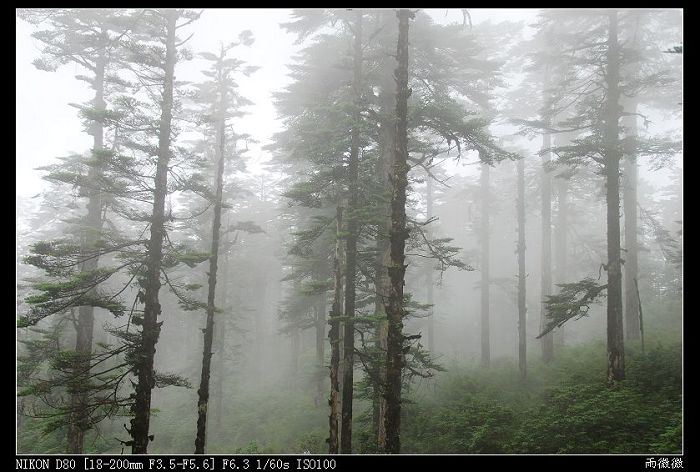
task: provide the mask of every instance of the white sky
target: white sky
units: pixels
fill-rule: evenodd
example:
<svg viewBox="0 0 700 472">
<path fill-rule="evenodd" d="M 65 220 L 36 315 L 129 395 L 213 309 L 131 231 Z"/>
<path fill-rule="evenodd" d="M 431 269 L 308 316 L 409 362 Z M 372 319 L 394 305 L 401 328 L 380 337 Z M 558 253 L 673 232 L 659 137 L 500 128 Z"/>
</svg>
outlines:
<svg viewBox="0 0 700 472">
<path fill-rule="evenodd" d="M 79 67 L 72 64 L 60 67 L 56 72 L 42 72 L 32 65 L 32 61 L 39 56 L 40 42 L 30 37 L 35 28 L 22 20 L 16 19 L 16 103 L 17 195 L 33 196 L 43 188 L 44 183 L 34 168 L 51 163 L 54 157 L 72 153 L 82 153 L 90 148 L 92 141 L 83 131 L 75 109 L 68 103 L 81 103 L 91 99 L 94 93 L 85 83 L 73 77 L 82 72 Z M 278 24 L 289 20 L 289 9 L 206 9 L 199 20 L 191 25 L 195 34 L 187 45 L 194 52 L 208 51 L 217 52 L 220 42 L 234 41 L 242 30 L 250 29 L 256 40 L 251 48 L 236 48 L 237 56 L 260 68 L 254 75 L 239 81 L 241 94 L 253 101 L 255 105 L 248 108 L 249 114 L 238 122 L 237 131 L 249 133 L 261 143 L 250 146 L 248 169 L 254 173 L 260 172 L 259 163 L 269 157 L 261 148 L 280 127 L 272 101 L 272 93 L 281 90 L 288 82 L 286 66 L 300 46 L 293 45 L 295 37 L 286 33 Z M 474 25 L 488 19 L 493 22 L 526 20 L 526 24 L 535 18 L 538 9 L 469 9 Z M 178 64 L 175 75 L 178 80 L 201 80 L 200 70 L 202 63 L 196 60 Z M 460 9 L 427 9 L 428 13 L 440 24 L 463 20 Z M 185 38 L 189 31 L 179 34 Z"/>
</svg>

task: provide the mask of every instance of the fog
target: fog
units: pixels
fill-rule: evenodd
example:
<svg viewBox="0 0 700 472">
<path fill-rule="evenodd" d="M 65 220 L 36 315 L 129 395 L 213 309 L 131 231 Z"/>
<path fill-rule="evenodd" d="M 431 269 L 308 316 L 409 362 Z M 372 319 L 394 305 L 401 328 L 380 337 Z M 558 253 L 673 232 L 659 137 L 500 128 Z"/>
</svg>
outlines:
<svg viewBox="0 0 700 472">
<path fill-rule="evenodd" d="M 682 227 L 683 11 L 679 9 L 430 9 L 412 10 L 162 9 L 18 9 L 16 21 L 16 227 L 17 453 L 184 454 L 199 453 L 682 454 Z"/>
</svg>

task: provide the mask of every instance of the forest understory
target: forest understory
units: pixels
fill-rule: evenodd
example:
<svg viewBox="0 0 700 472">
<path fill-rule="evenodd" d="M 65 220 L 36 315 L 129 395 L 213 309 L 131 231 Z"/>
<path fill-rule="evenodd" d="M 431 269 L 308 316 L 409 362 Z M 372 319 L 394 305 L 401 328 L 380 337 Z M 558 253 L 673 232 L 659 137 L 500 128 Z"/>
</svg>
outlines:
<svg viewBox="0 0 700 472">
<path fill-rule="evenodd" d="M 643 357 L 638 346 L 631 346 L 628 359 L 629 377 L 614 390 L 608 388 L 599 367 L 605 363 L 605 347 L 600 341 L 563 349 L 559 357 L 548 366 L 539 362 L 530 366 L 531 374 L 524 383 L 518 379 L 516 363 L 506 358 L 496 363 L 487 372 L 476 366 L 455 363 L 434 378 L 411 387 L 406 397 L 402 437 L 404 452 L 418 454 L 639 454 L 657 455 L 681 453 L 682 440 L 681 347 L 670 335 L 650 339 L 650 350 Z M 223 412 L 217 412 L 208 452 L 215 454 L 274 454 L 327 453 L 326 406 L 315 406 L 312 394 L 290 380 L 264 393 L 234 390 L 235 400 L 226 402 Z M 171 454 L 188 450 L 194 411 L 174 418 L 155 412 L 154 427 L 161 432 L 151 448 L 154 454 Z M 18 453 L 62 453 L 64 430 L 45 435 L 40 420 L 28 420 L 18 438 Z M 358 400 L 355 420 L 356 442 L 353 449 L 359 453 L 379 454 L 371 432 L 371 401 Z M 122 448 L 111 440 L 110 431 L 119 431 L 120 421 L 101 427 L 100 433 L 86 439 L 86 453 L 119 454 Z M 183 391 L 172 395 L 162 406 L 163 410 L 188 411 L 196 392 Z"/>
</svg>

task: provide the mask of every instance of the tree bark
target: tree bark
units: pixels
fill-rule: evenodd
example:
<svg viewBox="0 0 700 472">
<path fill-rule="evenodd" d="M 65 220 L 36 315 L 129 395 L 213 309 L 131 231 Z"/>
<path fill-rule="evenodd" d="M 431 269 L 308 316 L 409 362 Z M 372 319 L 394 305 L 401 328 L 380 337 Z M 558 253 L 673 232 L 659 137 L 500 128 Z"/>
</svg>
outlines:
<svg viewBox="0 0 700 472">
<path fill-rule="evenodd" d="M 555 263 L 554 280 L 559 284 L 567 282 L 567 256 L 568 252 L 567 245 L 568 217 L 568 195 L 569 181 L 565 178 L 558 178 L 556 181 L 557 203 L 557 211 L 554 229 L 554 243 Z M 555 339 L 558 345 L 563 344 L 567 330 L 566 324 L 555 330 Z"/>
<path fill-rule="evenodd" d="M 219 354 L 216 359 L 214 381 L 214 416 L 215 420 L 214 427 L 214 432 L 221 433 L 222 427 L 222 419 L 224 415 L 223 410 L 223 384 L 225 365 L 224 358 L 224 354 L 226 335 L 226 325 L 223 319 L 215 333 L 214 350 Z M 222 302 L 222 306 L 226 306 L 225 299 Z M 226 286 L 225 280 L 221 285 Z"/>
<path fill-rule="evenodd" d="M 145 301 L 141 339 L 135 369 L 137 376 L 132 412 L 134 416 L 131 421 L 132 454 L 146 454 L 148 446 L 152 389 L 155 385 L 153 366 L 156 346 L 162 322 L 157 322 L 161 311 L 159 297 L 163 239 L 165 234 L 165 200 L 167 193 L 168 166 L 170 158 L 171 125 L 173 100 L 174 70 L 176 59 L 175 34 L 177 14 L 174 10 L 168 10 L 165 14 L 167 22 L 166 56 L 164 66 L 165 73 L 162 105 L 159 129 L 158 159 L 156 169 L 153 209 L 146 264 L 145 291 Z"/>
<path fill-rule="evenodd" d="M 341 260 L 342 244 L 341 236 L 342 228 L 342 206 L 338 204 L 336 210 L 336 242 L 334 258 L 334 293 L 330 319 L 329 341 L 331 348 L 330 373 L 330 397 L 328 403 L 330 408 L 329 421 L 329 454 L 335 454 L 339 453 L 339 442 L 338 419 L 340 412 L 339 368 L 340 360 L 340 341 L 339 337 L 340 327 L 339 319 L 342 314 L 342 299 L 343 289 Z"/>
<path fill-rule="evenodd" d="M 434 293 L 433 270 L 432 264 L 429 264 L 426 273 L 426 291 L 427 303 L 430 307 L 429 310 L 427 332 L 427 347 L 430 353 L 433 354 L 435 349 L 434 342 L 434 316 L 433 297 Z M 431 176 L 427 174 L 426 181 L 426 214 L 427 220 L 431 219 L 433 215 L 433 184 Z M 426 229 L 428 239 L 432 238 L 432 231 L 429 225 Z"/>
<path fill-rule="evenodd" d="M 639 295 L 639 290 L 637 281 L 635 278 L 634 283 L 639 306 L 639 324 L 640 328 L 641 346 L 641 350 L 643 357 L 645 354 L 645 349 L 643 321 L 643 313 L 640 294 Z"/>
<path fill-rule="evenodd" d="M 526 330 L 526 286 L 525 253 L 526 248 L 525 237 L 525 206 L 524 161 L 521 157 L 517 164 L 517 187 L 518 197 L 517 202 L 518 236 L 517 252 L 518 254 L 518 311 L 519 367 L 521 378 L 525 379 L 527 375 L 527 366 L 526 353 L 527 349 Z"/>
<path fill-rule="evenodd" d="M 619 49 L 617 32 L 618 20 L 616 11 L 612 11 L 608 14 L 609 22 L 609 31 L 607 43 L 607 66 L 606 74 L 607 96 L 604 113 L 604 128 L 603 132 L 605 159 L 607 215 L 607 244 L 608 256 L 607 271 L 608 275 L 607 324 L 608 381 L 612 383 L 623 380 L 625 375 L 624 356 L 621 271 L 619 171 L 620 163 L 619 136 L 620 98 L 619 82 L 620 78 L 619 65 Z"/>
<path fill-rule="evenodd" d="M 358 226 L 357 212 L 358 200 L 358 160 L 360 141 L 361 116 L 360 112 L 361 102 L 362 58 L 362 11 L 357 9 L 354 27 L 353 82 L 354 115 L 351 136 L 351 146 L 347 169 L 348 175 L 348 204 L 345 279 L 345 297 L 344 352 L 341 433 L 341 453 L 349 455 L 352 451 L 352 439 L 354 351 L 354 343 L 355 287 L 355 276 L 357 261 L 357 248 Z"/>
<path fill-rule="evenodd" d="M 84 434 L 91 427 L 88 409 L 88 388 L 90 376 L 93 334 L 94 326 L 94 308 L 90 306 L 80 306 L 78 310 L 78 319 L 75 326 L 76 332 L 75 351 L 79 357 L 73 372 L 73 383 L 71 390 L 70 415 L 67 433 L 67 454 L 83 454 Z M 104 146 L 104 127 L 100 118 L 92 122 L 93 147 L 92 156 L 97 163 L 90 166 L 87 179 L 92 187 L 86 189 L 88 195 L 87 212 L 81 245 L 81 254 L 88 259 L 82 264 L 81 271 L 86 272 L 94 271 L 98 266 L 99 258 L 90 253 L 94 250 L 102 228 L 102 197 L 98 182 L 101 177 Z M 94 107 L 100 117 L 105 110 L 104 89 L 106 59 L 103 54 L 95 62 L 95 71 L 94 86 L 95 90 Z"/>
<path fill-rule="evenodd" d="M 385 396 L 387 376 L 387 368 L 385 360 L 385 354 L 387 351 L 388 324 L 386 319 L 380 321 L 377 330 L 377 342 L 378 352 L 381 360 L 378 369 L 378 383 L 375 394 L 373 418 L 378 450 L 383 451 L 386 445 L 386 424 L 385 420 L 387 407 L 386 396 Z M 387 316 L 384 307 L 388 298 L 389 288 L 389 279 L 385 269 L 390 261 L 389 246 L 384 240 L 381 253 L 378 254 L 379 273 L 381 274 L 377 289 L 382 291 L 377 293 L 377 305 L 382 305 L 376 312 L 377 314 Z"/>
<path fill-rule="evenodd" d="M 215 405 L 214 409 L 215 413 L 215 431 L 220 434 L 222 431 L 222 419 L 224 415 L 223 402 L 223 381 L 225 377 L 225 370 L 226 365 L 224 357 L 226 344 L 226 317 L 223 317 L 215 334 L 215 343 L 214 350 L 220 354 L 216 359 L 215 392 Z M 232 317 L 232 313 L 227 309 L 231 306 L 229 300 L 230 261 L 228 243 L 227 241 L 224 245 L 224 258 L 222 270 L 221 290 L 217 291 L 219 298 L 219 302 L 225 313 L 228 313 L 228 318 Z"/>
<path fill-rule="evenodd" d="M 386 372 L 385 354 L 387 350 L 387 332 L 388 326 L 384 307 L 389 293 L 389 277 L 386 268 L 390 262 L 390 246 L 388 237 L 391 226 L 390 208 L 387 200 L 383 222 L 380 228 L 376 243 L 377 255 L 376 259 L 375 300 L 375 314 L 385 317 L 380 320 L 377 329 L 377 350 L 380 356 L 378 371 L 377 387 L 375 392 L 373 404 L 373 421 L 377 442 L 377 450 L 381 451 L 385 450 L 386 436 L 385 418 L 386 412 L 386 400 L 385 396 Z M 381 157 L 377 164 L 377 173 L 382 176 L 384 188 L 390 188 L 390 177 L 395 149 L 395 121 L 393 117 L 396 101 L 396 85 L 394 79 L 386 74 L 382 88 L 381 97 L 381 116 L 385 117 L 380 130 L 380 135 L 382 150 Z"/>
<path fill-rule="evenodd" d="M 406 192 L 409 167 L 407 163 L 408 154 L 407 143 L 407 101 L 411 92 L 408 87 L 408 43 L 409 21 L 415 15 L 407 9 L 402 9 L 397 12 L 399 23 L 397 47 L 398 66 L 395 73 L 397 86 L 396 111 L 396 142 L 391 181 L 392 186 L 391 209 L 390 250 L 391 262 L 387 269 L 390 281 L 390 290 L 385 310 L 388 322 L 387 345 L 387 375 L 386 396 L 387 408 L 385 417 L 386 425 L 386 441 L 385 452 L 396 454 L 400 452 L 401 395 L 403 360 L 403 309 L 405 265 L 405 243 L 408 236 L 406 225 Z"/>
<path fill-rule="evenodd" d="M 638 171 L 636 157 L 633 153 L 625 155 L 624 170 L 623 204 L 625 232 L 625 261 L 624 268 L 625 290 L 625 313 L 626 335 L 628 339 L 635 340 L 640 339 L 640 306 L 635 282 L 638 278 L 638 243 L 637 239 L 638 223 L 638 206 L 637 189 Z M 625 126 L 628 136 L 637 138 L 637 120 L 635 115 L 624 117 Z M 637 105 L 636 101 L 630 104 L 630 113 L 636 113 Z"/>
<path fill-rule="evenodd" d="M 206 326 L 204 332 L 204 338 L 200 384 L 198 391 L 198 406 L 197 433 L 195 443 L 195 454 L 203 454 L 205 450 L 207 414 L 209 399 L 209 388 L 213 338 L 214 334 L 214 317 L 216 310 L 215 306 L 219 248 L 223 192 L 223 178 L 225 167 L 225 154 L 226 138 L 225 134 L 227 101 L 225 86 L 221 85 L 219 89 L 219 114 L 217 128 L 217 153 L 216 191 L 214 206 L 214 216 L 212 226 L 212 236 L 208 276 L 208 294 L 206 314 Z"/>
<path fill-rule="evenodd" d="M 315 314 L 315 322 L 316 360 L 317 368 L 316 395 L 314 401 L 316 407 L 320 406 L 322 402 L 325 364 L 324 360 L 325 356 L 325 331 L 327 323 L 326 318 L 326 295 L 324 292 L 319 298 L 314 308 Z"/>
<path fill-rule="evenodd" d="M 489 210 L 489 180 L 490 168 L 488 164 L 481 164 L 481 229 L 480 234 L 481 256 L 481 365 L 488 368 L 490 364 L 490 238 L 489 221 L 490 217 Z"/>
<path fill-rule="evenodd" d="M 542 157 L 542 184 L 541 188 L 542 242 L 541 265 L 542 265 L 541 280 L 540 332 L 544 331 L 547 324 L 546 310 L 544 303 L 546 297 L 552 294 L 552 267 L 551 216 L 551 175 L 546 168 L 551 160 L 551 153 L 547 152 Z M 549 363 L 553 359 L 554 353 L 553 335 L 551 331 L 541 338 L 541 342 L 542 358 L 545 363 Z M 551 147 L 551 134 L 545 133 L 543 136 L 543 148 L 547 149 Z"/>
</svg>

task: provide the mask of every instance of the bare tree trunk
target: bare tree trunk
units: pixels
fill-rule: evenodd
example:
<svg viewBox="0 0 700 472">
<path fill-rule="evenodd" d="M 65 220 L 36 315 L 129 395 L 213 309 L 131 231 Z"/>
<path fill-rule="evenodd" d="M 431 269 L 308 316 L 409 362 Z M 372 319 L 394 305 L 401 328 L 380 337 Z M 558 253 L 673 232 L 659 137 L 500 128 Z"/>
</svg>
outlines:
<svg viewBox="0 0 700 472">
<path fill-rule="evenodd" d="M 636 281 L 638 277 L 638 243 L 637 239 L 638 223 L 638 205 L 637 190 L 638 170 L 635 154 L 627 154 L 625 158 L 623 195 L 625 235 L 625 262 L 624 266 L 625 292 L 625 309 L 626 335 L 628 339 L 635 340 L 640 338 L 640 319 L 639 314 L 640 306 L 636 288 Z M 624 117 L 625 127 L 628 131 L 628 135 L 637 138 L 637 121 L 635 115 Z M 636 113 L 637 105 L 636 101 L 630 104 L 630 113 Z"/>
<path fill-rule="evenodd" d="M 67 434 L 67 454 L 83 454 L 84 434 L 90 427 L 90 420 L 88 410 L 88 388 L 90 381 L 92 347 L 94 324 L 94 308 L 90 306 L 80 306 L 78 310 L 78 320 L 75 324 L 76 334 L 75 351 L 79 357 L 73 372 L 73 379 L 70 388 L 71 393 L 70 412 Z M 102 172 L 101 160 L 104 149 L 103 139 L 104 129 L 101 119 L 97 119 L 92 122 L 91 133 L 93 137 L 93 157 L 99 164 L 90 166 L 88 173 L 88 180 L 94 187 L 85 189 L 88 196 L 87 213 L 81 246 L 81 253 L 86 259 L 81 268 L 82 272 L 94 271 L 98 266 L 99 258 L 89 253 L 95 250 L 95 244 L 98 240 L 102 226 L 102 196 L 98 185 Z M 106 58 L 102 56 L 96 60 L 94 84 L 95 92 L 94 106 L 99 116 L 106 109 L 104 98 L 104 85 Z"/>
<path fill-rule="evenodd" d="M 382 450 L 385 439 L 385 432 L 383 414 L 385 409 L 382 404 L 386 402 L 383 397 L 384 384 L 386 379 L 386 370 L 381 353 L 385 353 L 386 339 L 386 320 L 380 320 L 377 326 L 376 334 L 377 338 L 375 346 L 378 352 L 373 392 L 373 409 L 372 434 L 377 440 L 378 450 Z M 384 300 L 386 296 L 388 276 L 385 272 L 386 261 L 388 252 L 388 245 L 385 237 L 386 227 L 380 227 L 376 241 L 375 274 L 374 286 L 375 290 L 375 301 L 374 312 L 376 317 L 385 316 L 384 307 Z M 381 158 L 378 166 L 381 170 Z"/>
<path fill-rule="evenodd" d="M 517 246 L 518 260 L 518 325 L 519 353 L 519 368 L 521 377 L 525 379 L 527 375 L 527 366 L 526 353 L 527 349 L 526 330 L 526 282 L 525 259 L 526 242 L 525 241 L 525 206 L 524 161 L 521 157 L 517 164 L 517 187 L 518 197 L 517 201 L 518 229 L 518 242 Z"/>
<path fill-rule="evenodd" d="M 567 256 L 568 252 L 567 245 L 568 217 L 568 193 L 569 181 L 565 178 L 556 178 L 557 204 L 557 211 L 554 229 L 554 238 L 555 266 L 554 278 L 557 284 L 567 283 Z M 568 326 L 564 325 L 556 329 L 555 334 L 555 339 L 558 345 L 563 345 Z"/>
<path fill-rule="evenodd" d="M 377 345 L 379 356 L 377 373 L 378 379 L 374 394 L 373 405 L 373 423 L 377 441 L 377 447 L 379 451 L 383 451 L 386 443 L 386 425 L 385 421 L 386 409 L 386 400 L 385 396 L 387 372 L 385 360 L 385 354 L 387 350 L 388 323 L 385 319 L 379 322 L 377 329 Z M 389 246 L 386 240 L 378 241 L 377 267 L 378 273 L 377 279 L 375 286 L 377 292 L 375 304 L 375 313 L 378 315 L 387 315 L 384 308 L 388 295 L 389 289 L 388 285 L 389 281 L 386 269 L 388 263 L 390 259 L 389 250 Z"/>
<path fill-rule="evenodd" d="M 390 248 L 391 262 L 387 269 L 390 280 L 390 291 L 385 310 L 388 321 L 387 346 L 386 425 L 386 452 L 396 454 L 400 452 L 401 388 L 402 384 L 403 352 L 404 279 L 406 267 L 404 250 L 408 232 L 406 225 L 406 192 L 409 167 L 407 163 L 408 153 L 407 144 L 407 102 L 410 92 L 408 85 L 408 42 L 409 20 L 415 16 L 410 10 L 402 9 L 397 12 L 399 23 L 397 47 L 398 66 L 395 73 L 397 86 L 396 113 L 396 144 L 391 181 L 392 187 L 391 210 Z"/>
<path fill-rule="evenodd" d="M 557 205 L 556 217 L 554 223 L 554 267 L 553 278 L 556 284 L 567 283 L 568 250 L 567 245 L 568 232 L 569 228 L 568 221 L 568 204 L 569 182 L 568 178 L 562 177 L 558 177 L 554 179 L 556 195 Z M 570 329 L 566 324 L 553 331 L 555 344 L 559 346 L 564 346 L 567 330 Z M 565 145 L 570 142 L 571 136 L 568 133 L 564 134 L 557 134 L 554 138 L 554 147 Z"/>
<path fill-rule="evenodd" d="M 345 279 L 345 293 L 344 354 L 341 432 L 341 453 L 349 455 L 352 451 L 352 440 L 354 349 L 355 284 L 358 226 L 357 216 L 358 178 L 358 160 L 360 141 L 360 127 L 361 123 L 360 102 L 362 71 L 362 11 L 357 9 L 354 30 L 353 78 L 354 112 L 350 154 L 348 162 L 348 204 Z"/>
<path fill-rule="evenodd" d="M 324 357 L 325 359 L 325 329 L 327 324 L 326 317 L 326 293 L 320 295 L 315 307 L 315 325 L 316 357 L 317 371 L 316 375 L 317 379 L 316 384 L 316 395 L 314 401 L 316 407 L 320 406 L 322 401 L 325 366 Z"/>
<path fill-rule="evenodd" d="M 606 184 L 607 218 L 607 239 L 608 257 L 607 270 L 608 274 L 607 323 L 608 379 L 611 383 L 625 379 L 624 355 L 621 269 L 619 172 L 620 162 L 619 139 L 620 98 L 619 83 L 619 49 L 617 32 L 618 20 L 616 11 L 610 11 L 609 16 L 609 34 L 607 44 L 607 61 L 606 74 L 607 96 L 604 113 L 605 120 L 603 137 L 604 141 Z"/>
<path fill-rule="evenodd" d="M 339 202 L 336 209 L 336 242 L 334 258 L 334 293 L 332 307 L 330 314 L 330 320 L 329 341 L 331 348 L 330 375 L 330 392 L 329 405 L 330 409 L 329 422 L 329 454 L 335 454 L 339 453 L 339 442 L 338 419 L 340 412 L 339 366 L 340 362 L 340 323 L 339 319 L 342 314 L 342 296 L 343 292 L 341 258 L 342 248 L 341 244 L 342 220 L 342 208 Z"/>
<path fill-rule="evenodd" d="M 226 332 L 226 324 L 223 319 L 215 333 L 215 343 L 214 350 L 219 354 L 216 359 L 215 371 L 214 394 L 214 431 L 221 434 L 222 426 L 222 419 L 224 415 L 223 410 L 223 383 L 225 367 L 224 356 Z M 225 298 L 221 303 L 225 307 Z"/>
<path fill-rule="evenodd" d="M 224 415 L 223 406 L 223 381 L 225 377 L 225 358 L 226 336 L 226 317 L 230 318 L 232 314 L 228 309 L 230 305 L 229 300 L 230 261 L 228 243 L 224 243 L 224 258 L 221 288 L 218 292 L 222 308 L 227 316 L 221 319 L 221 323 L 215 333 L 215 352 L 219 353 L 216 359 L 215 394 L 215 416 L 215 429 L 217 433 L 222 433 L 222 419 Z"/>
<path fill-rule="evenodd" d="M 433 271 L 432 263 L 428 267 L 426 274 L 426 278 L 427 304 L 430 305 L 428 320 L 427 347 L 431 354 L 433 354 L 435 350 L 434 341 L 434 319 L 433 296 L 434 292 Z M 429 221 L 433 215 L 433 184 L 431 176 L 427 174 L 426 181 L 426 216 Z M 432 231 L 429 225 L 426 230 L 426 232 L 429 240 L 432 236 Z"/>
<path fill-rule="evenodd" d="M 483 367 L 489 367 L 490 363 L 490 257 L 490 238 L 489 221 L 490 217 L 489 210 L 489 178 L 490 168 L 488 164 L 481 164 L 481 230 L 480 234 L 481 256 L 481 363 Z"/>
<path fill-rule="evenodd" d="M 377 165 L 377 171 L 382 177 L 383 187 L 389 189 L 390 183 L 389 178 L 392 171 L 392 165 L 395 149 L 395 121 L 392 116 L 395 111 L 396 97 L 395 82 L 393 78 L 383 76 L 384 80 L 381 95 L 381 114 L 384 118 L 380 131 L 382 150 L 381 158 Z M 377 329 L 377 346 L 380 357 L 378 369 L 378 385 L 375 392 L 373 418 L 374 429 L 377 441 L 377 450 L 381 451 L 385 450 L 386 436 L 385 418 L 386 412 L 386 400 L 385 396 L 386 374 L 385 354 L 387 350 L 387 337 L 388 323 L 385 317 L 379 323 Z M 377 251 L 375 289 L 376 293 L 375 304 L 375 314 L 380 315 L 386 315 L 384 307 L 387 301 L 390 281 L 386 268 L 390 262 L 390 254 L 389 233 L 391 225 L 390 209 L 387 198 L 383 223 L 380 229 L 376 244 Z"/>
<path fill-rule="evenodd" d="M 643 327 L 643 313 L 640 294 L 639 295 L 639 290 L 637 281 L 635 278 L 634 283 L 639 306 L 639 322 L 640 328 L 641 346 L 641 350 L 643 357 L 645 354 L 644 330 Z"/>
<path fill-rule="evenodd" d="M 551 160 L 551 153 L 547 152 L 542 157 L 543 168 L 542 173 L 541 200 L 542 206 L 541 210 L 542 218 L 542 247 L 541 262 L 542 266 L 541 279 L 541 298 L 540 321 L 540 332 L 544 331 L 547 323 L 546 312 L 544 302 L 547 296 L 552 295 L 552 268 L 551 255 L 552 251 L 551 232 L 551 175 L 547 169 L 548 164 Z M 553 333 L 551 331 L 541 338 L 542 359 L 546 363 L 550 362 L 553 358 L 554 354 Z M 543 148 L 547 149 L 551 147 L 551 134 L 547 133 L 543 135 Z"/>
<path fill-rule="evenodd" d="M 165 76 L 159 133 L 158 159 L 156 169 L 153 210 L 146 265 L 145 301 L 141 339 L 135 369 L 137 373 L 137 381 L 132 409 L 133 417 L 131 421 L 132 454 L 146 454 L 148 446 L 152 389 L 155 385 L 153 366 L 156 346 L 162 322 L 157 322 L 161 311 L 159 297 L 163 239 L 165 234 L 165 200 L 167 193 L 168 166 L 170 158 L 170 139 L 172 117 L 174 68 L 176 60 L 175 35 L 177 12 L 169 9 L 165 14 L 167 21 L 166 55 L 164 67 Z"/>
<path fill-rule="evenodd" d="M 222 84 L 219 88 L 219 114 L 217 132 L 217 157 L 216 192 L 215 198 L 210 261 L 208 275 L 208 294 L 206 314 L 206 326 L 204 332 L 204 338 L 200 386 L 198 390 L 198 406 L 197 433 L 195 443 L 195 454 L 204 454 L 206 439 L 206 427 L 209 396 L 209 387 L 213 337 L 214 333 L 214 315 L 216 311 L 215 302 L 218 265 L 218 259 L 223 193 L 223 178 L 225 166 L 225 154 L 226 138 L 225 134 L 227 101 L 225 88 Z"/>
</svg>

